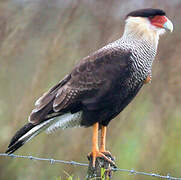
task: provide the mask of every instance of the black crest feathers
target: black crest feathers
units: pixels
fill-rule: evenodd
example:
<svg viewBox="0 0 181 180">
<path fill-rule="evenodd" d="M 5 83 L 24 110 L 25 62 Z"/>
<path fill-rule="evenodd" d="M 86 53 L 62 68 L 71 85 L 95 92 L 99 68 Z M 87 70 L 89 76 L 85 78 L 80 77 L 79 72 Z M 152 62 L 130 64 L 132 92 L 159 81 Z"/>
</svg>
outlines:
<svg viewBox="0 0 181 180">
<path fill-rule="evenodd" d="M 136 17 L 149 17 L 158 15 L 163 16 L 161 15 L 166 15 L 166 13 L 164 11 L 160 9 L 155 9 L 150 8 L 146 9 L 142 9 L 130 12 L 131 13 L 127 14 L 126 18 L 131 17 L 129 16 Z"/>
</svg>

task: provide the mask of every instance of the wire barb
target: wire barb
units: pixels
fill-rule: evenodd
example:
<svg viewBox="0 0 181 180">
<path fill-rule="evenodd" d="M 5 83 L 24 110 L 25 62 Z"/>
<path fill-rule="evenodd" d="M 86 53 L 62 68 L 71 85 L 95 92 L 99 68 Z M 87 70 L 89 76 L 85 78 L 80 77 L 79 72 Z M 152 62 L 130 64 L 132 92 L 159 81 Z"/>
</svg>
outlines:
<svg viewBox="0 0 181 180">
<path fill-rule="evenodd" d="M 51 158 L 43 158 L 31 156 L 18 155 L 12 154 L 0 153 L 0 156 L 9 157 L 13 158 L 13 159 L 17 158 L 20 159 L 25 159 L 41 161 L 47 161 L 51 164 L 59 163 L 71 165 L 78 166 L 84 166 L 88 167 L 88 164 L 84 163 L 81 163 L 73 161 L 58 160 Z M 117 168 L 113 168 L 112 171 L 122 172 L 126 172 L 130 174 L 131 175 L 142 175 L 155 177 L 164 179 L 173 180 L 181 180 L 181 178 L 172 177 L 169 173 L 165 176 L 154 173 L 139 172 L 133 169 L 130 170 L 126 169 Z"/>
</svg>

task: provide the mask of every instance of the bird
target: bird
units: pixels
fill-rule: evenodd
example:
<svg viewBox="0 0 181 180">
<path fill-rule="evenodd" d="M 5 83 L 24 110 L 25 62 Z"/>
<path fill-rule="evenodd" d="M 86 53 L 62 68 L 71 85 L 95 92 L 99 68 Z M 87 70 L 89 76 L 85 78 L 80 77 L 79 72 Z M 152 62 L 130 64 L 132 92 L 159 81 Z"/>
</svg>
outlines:
<svg viewBox="0 0 181 180">
<path fill-rule="evenodd" d="M 166 15 L 165 10 L 151 8 L 135 10 L 127 14 L 125 18 L 125 25 L 122 37 L 108 44 L 84 58 L 80 60 L 78 64 L 60 81 L 47 92 L 42 95 L 35 103 L 35 106 L 28 118 L 29 122 L 23 126 L 20 130 L 18 130 L 11 140 L 6 153 L 11 154 L 37 135 L 41 132 L 45 131 L 50 133 L 58 129 L 63 129 L 75 127 L 93 127 L 92 144 L 92 149 L 90 155 L 92 158 L 92 164 L 95 168 L 96 157 L 101 157 L 113 164 L 114 162 L 106 156 L 111 153 L 106 150 L 106 141 L 107 127 L 112 119 L 114 119 L 134 98 L 144 85 L 151 82 L 152 76 L 152 65 L 156 55 L 160 35 L 173 31 L 173 25 Z M 101 130 L 100 149 L 98 143 L 98 131 Z"/>
</svg>

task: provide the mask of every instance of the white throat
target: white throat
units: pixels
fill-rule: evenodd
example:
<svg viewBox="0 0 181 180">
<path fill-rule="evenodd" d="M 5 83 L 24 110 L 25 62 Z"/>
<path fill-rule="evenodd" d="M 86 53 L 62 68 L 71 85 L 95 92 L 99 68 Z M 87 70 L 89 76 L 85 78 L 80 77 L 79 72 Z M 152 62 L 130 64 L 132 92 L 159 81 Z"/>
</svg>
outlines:
<svg viewBox="0 0 181 180">
<path fill-rule="evenodd" d="M 150 43 L 153 47 L 157 49 L 158 44 L 159 40 L 159 36 L 165 32 L 165 30 L 157 27 L 153 26 L 147 18 L 137 17 L 128 17 L 128 19 L 126 21 L 125 28 L 123 36 L 134 36 L 132 37 L 142 39 Z"/>
</svg>

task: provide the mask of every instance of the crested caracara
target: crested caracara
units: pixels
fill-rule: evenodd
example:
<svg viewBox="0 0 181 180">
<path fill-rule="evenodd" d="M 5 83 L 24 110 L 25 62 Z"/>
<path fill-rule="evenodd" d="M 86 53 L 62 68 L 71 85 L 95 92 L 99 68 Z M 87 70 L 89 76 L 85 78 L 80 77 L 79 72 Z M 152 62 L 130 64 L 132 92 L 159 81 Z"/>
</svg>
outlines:
<svg viewBox="0 0 181 180">
<path fill-rule="evenodd" d="M 110 121 L 120 113 L 133 99 L 144 84 L 150 82 L 151 76 L 152 64 L 156 54 L 159 38 L 159 36 L 167 31 L 173 32 L 173 23 L 166 17 L 166 13 L 162 10 L 158 9 L 142 9 L 131 12 L 125 17 L 125 27 L 124 32 L 121 38 L 107 45 L 86 57 L 81 60 L 73 69 L 69 74 L 64 77 L 61 81 L 44 94 L 36 101 L 35 106 L 29 117 L 29 122 L 25 125 L 15 134 L 10 143 L 6 152 L 8 153 L 12 153 L 41 132 L 45 130 L 51 132 L 58 128 L 85 127 L 93 126 L 92 151 L 90 154 L 93 159 L 93 166 L 95 166 L 96 157 L 104 157 L 106 160 L 111 161 L 106 155 L 108 152 L 105 148 L 106 129 Z M 101 145 L 99 149 L 98 145 L 98 133 L 99 127 L 101 130 Z"/>
</svg>

